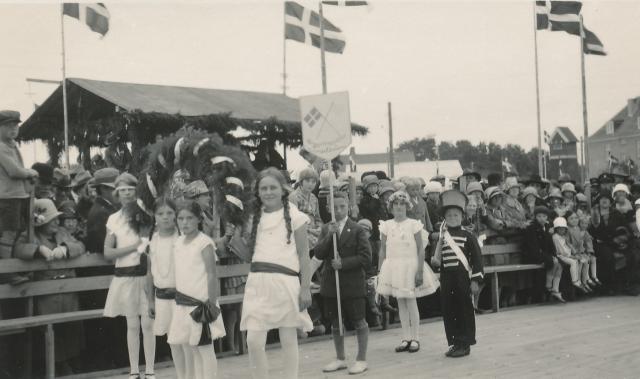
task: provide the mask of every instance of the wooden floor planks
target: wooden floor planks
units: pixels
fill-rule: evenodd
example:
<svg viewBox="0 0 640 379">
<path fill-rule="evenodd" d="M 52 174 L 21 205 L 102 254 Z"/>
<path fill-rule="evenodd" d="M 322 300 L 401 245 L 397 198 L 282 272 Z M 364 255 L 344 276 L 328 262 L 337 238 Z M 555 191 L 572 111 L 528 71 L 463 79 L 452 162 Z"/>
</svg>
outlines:
<svg viewBox="0 0 640 379">
<path fill-rule="evenodd" d="M 422 350 L 415 354 L 392 352 L 401 337 L 401 330 L 397 328 L 384 331 L 371 331 L 368 356 L 369 371 L 361 377 L 374 378 L 543 378 L 640 378 L 640 298 L 628 297 L 602 297 L 560 305 L 531 306 L 477 317 L 478 341 L 469 357 L 455 360 L 443 357 L 446 346 L 442 322 L 428 322 L 420 326 Z M 334 357 L 332 341 L 324 340 L 300 345 L 300 378 L 350 378 L 345 371 L 324 375 L 320 369 Z M 219 359 L 219 378 L 237 379 L 250 377 L 248 370 L 248 355 Z M 281 355 L 278 348 L 267 351 L 271 364 L 271 378 L 280 378 Z M 355 337 L 349 336 L 346 343 L 348 355 L 353 359 L 355 352 Z M 172 368 L 164 368 L 157 371 L 157 379 L 173 378 Z"/>
</svg>

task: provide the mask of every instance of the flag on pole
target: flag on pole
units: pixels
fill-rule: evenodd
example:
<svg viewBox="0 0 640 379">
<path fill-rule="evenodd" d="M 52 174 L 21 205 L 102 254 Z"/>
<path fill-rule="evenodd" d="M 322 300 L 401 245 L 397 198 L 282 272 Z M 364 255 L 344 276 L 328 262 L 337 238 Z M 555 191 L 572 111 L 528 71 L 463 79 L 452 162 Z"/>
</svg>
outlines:
<svg viewBox="0 0 640 379">
<path fill-rule="evenodd" d="M 583 35 L 584 53 L 594 55 L 603 55 L 601 56 L 607 55 L 605 51 L 602 43 L 598 37 L 594 33 L 589 30 L 583 25 Z"/>
<path fill-rule="evenodd" d="M 551 31 L 564 31 L 570 34 L 580 36 L 580 19 L 579 17 L 582 4 L 577 1 L 551 1 L 549 13 L 549 22 Z"/>
<path fill-rule="evenodd" d="M 365 1 L 351 1 L 347 0 L 339 1 L 326 1 L 322 0 L 322 4 L 328 5 L 343 6 L 367 6 L 369 2 Z"/>
<path fill-rule="evenodd" d="M 618 159 L 609 152 L 608 155 L 609 155 L 608 157 L 609 171 L 611 171 L 614 166 L 618 165 L 619 162 Z"/>
<path fill-rule="evenodd" d="M 579 17 L 582 4 L 577 1 L 536 1 L 536 9 L 537 29 L 540 30 L 548 29 L 552 31 L 562 31 L 579 36 L 580 34 L 580 21 Z"/>
<path fill-rule="evenodd" d="M 545 30 L 549 28 L 549 7 L 547 1 L 536 1 L 536 10 L 537 30 Z"/>
<path fill-rule="evenodd" d="M 320 15 L 316 12 L 304 7 L 296 2 L 290 1 L 285 2 L 285 39 L 289 39 L 314 46 L 320 49 Z M 324 18 L 324 33 L 325 51 L 335 53 L 341 54 L 344 50 L 346 42 L 343 34 L 340 29 Z"/>
<path fill-rule="evenodd" d="M 63 3 L 63 14 L 77 19 L 81 22 L 86 24 L 91 30 L 104 36 L 109 31 L 109 21 L 110 15 L 105 5 L 101 3 L 86 4 L 72 3 Z"/>
</svg>

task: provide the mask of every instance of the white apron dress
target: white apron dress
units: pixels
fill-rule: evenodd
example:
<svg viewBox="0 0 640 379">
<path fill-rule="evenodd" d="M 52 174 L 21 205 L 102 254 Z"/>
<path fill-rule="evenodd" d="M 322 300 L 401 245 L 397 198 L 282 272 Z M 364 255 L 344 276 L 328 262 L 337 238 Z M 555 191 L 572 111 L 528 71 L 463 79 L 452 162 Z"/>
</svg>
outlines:
<svg viewBox="0 0 640 379">
<path fill-rule="evenodd" d="M 185 236 L 179 236 L 175 242 L 174 254 L 175 282 L 177 291 L 203 302 L 209 300 L 208 289 L 208 277 L 202 252 L 207 246 L 211 246 L 215 249 L 215 244 L 211 238 L 200 232 L 194 239 L 185 245 Z M 168 344 L 188 344 L 192 346 L 198 346 L 201 337 L 203 325 L 193 320 L 190 314 L 196 307 L 176 304 L 168 333 Z M 212 339 L 220 338 L 225 336 L 225 328 L 223 322 L 222 315 L 219 315 L 216 320 L 208 325 Z"/>
<path fill-rule="evenodd" d="M 175 288 L 174 250 L 176 241 L 179 235 L 176 231 L 172 236 L 162 237 L 159 233 L 155 233 L 150 243 L 149 256 L 151 263 L 151 270 L 153 277 L 154 286 L 157 288 Z M 154 334 L 160 336 L 168 333 L 175 307 L 175 301 L 172 299 L 160 299 L 154 296 L 155 304 Z"/>
<path fill-rule="evenodd" d="M 124 316 L 129 317 L 140 316 L 148 313 L 148 302 L 146 294 L 146 276 L 128 277 L 114 277 L 110 285 L 103 313 L 105 317 L 111 317 Z M 108 218 L 106 226 L 107 230 L 107 234 L 113 234 L 116 239 L 116 248 L 119 248 L 140 243 L 140 237 L 130 228 L 122 210 L 119 210 Z M 116 259 L 115 268 L 124 267 L 137 266 L 140 262 L 140 253 L 136 251 Z"/>
<path fill-rule="evenodd" d="M 386 236 L 386 256 L 380 269 L 376 291 L 381 295 L 399 298 L 411 298 L 422 297 L 434 293 L 439 286 L 439 282 L 432 270 L 424 261 L 422 265 L 423 275 L 423 284 L 419 287 L 415 288 L 415 276 L 418 269 L 418 261 L 417 248 L 414 235 L 423 230 L 422 222 L 409 218 L 399 223 L 394 220 L 380 221 L 380 234 Z"/>
<path fill-rule="evenodd" d="M 299 312 L 300 281 L 299 277 L 275 273 L 251 272 L 248 276 L 244 296 L 240 330 L 247 330 L 264 331 L 284 327 L 302 328 L 305 332 L 313 330 L 313 324 L 306 310 Z M 255 249 L 252 262 L 263 262 L 277 264 L 288 268 L 296 272 L 300 272 L 300 265 L 293 231 L 305 224 L 309 224 L 309 218 L 297 209 L 294 205 L 290 204 L 290 213 L 292 232 L 290 241 L 287 245 L 287 233 L 284 215 L 284 208 L 278 211 L 267 213 L 263 211 L 257 231 Z"/>
</svg>

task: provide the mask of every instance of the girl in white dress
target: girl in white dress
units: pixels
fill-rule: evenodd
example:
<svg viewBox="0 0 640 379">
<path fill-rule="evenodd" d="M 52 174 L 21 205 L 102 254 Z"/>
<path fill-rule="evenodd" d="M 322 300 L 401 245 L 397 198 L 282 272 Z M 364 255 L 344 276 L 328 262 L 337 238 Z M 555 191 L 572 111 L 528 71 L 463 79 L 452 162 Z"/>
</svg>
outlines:
<svg viewBox="0 0 640 379">
<path fill-rule="evenodd" d="M 252 374 L 254 378 L 268 378 L 268 363 L 265 351 L 267 331 L 278 328 L 283 355 L 283 371 L 278 374 L 278 378 L 294 379 L 298 377 L 298 354 L 297 327 L 310 332 L 313 328 L 313 324 L 306 310 L 311 304 L 310 283 L 310 270 L 307 231 L 308 217 L 289 203 L 287 185 L 284 177 L 276 168 L 268 168 L 259 173 L 256 183 L 256 208 L 253 216 L 250 243 L 253 254 L 250 272 L 246 283 L 240 329 L 247 331 L 247 340 Z"/>
<path fill-rule="evenodd" d="M 176 225 L 176 204 L 164 196 L 155 201 L 154 211 L 156 230 L 150 242 L 149 251 L 149 278 L 148 283 L 149 287 L 147 291 L 150 317 L 154 319 L 154 334 L 159 337 L 168 333 L 175 307 L 175 276 L 174 263 L 175 243 L 179 235 Z M 170 344 L 171 353 L 178 379 L 188 378 L 185 371 L 185 353 L 180 345 Z"/>
<path fill-rule="evenodd" d="M 422 233 L 423 226 L 421 222 L 407 217 L 407 209 L 412 206 L 409 196 L 403 191 L 398 191 L 391 195 L 388 201 L 389 210 L 395 219 L 380 222 L 381 244 L 380 258 L 381 266 L 378 278 L 377 293 L 384 296 L 394 296 L 397 300 L 403 335 L 403 339 L 400 345 L 395 348 L 396 352 L 417 352 L 420 347 L 418 336 L 418 328 L 420 320 L 416 298 L 425 296 L 433 293 L 437 290 L 439 283 L 433 272 L 424 260 L 424 251 Z"/>
<path fill-rule="evenodd" d="M 114 277 L 110 285 L 104 309 L 104 316 L 109 317 L 125 316 L 127 320 L 127 345 L 129 354 L 131 378 L 139 378 L 140 331 L 142 327 L 143 340 L 146 368 L 145 378 L 154 378 L 155 342 L 155 336 L 153 332 L 153 321 L 149 316 L 146 290 L 147 260 L 146 250 L 149 242 L 143 231 L 139 233 L 132 229 L 123 209 L 109 216 L 106 226 L 107 231 L 104 246 L 104 255 L 106 259 L 116 260 Z M 124 172 L 115 181 L 114 197 L 119 200 L 124 209 L 128 204 L 136 201 L 136 189 L 137 179 L 130 174 Z"/>
<path fill-rule="evenodd" d="M 182 345 L 185 355 L 185 378 L 203 379 L 217 377 L 217 362 L 212 340 L 225 336 L 225 330 L 217 300 L 218 288 L 218 279 L 216 273 L 216 262 L 215 245 L 212 239 L 198 230 L 198 226 L 202 219 L 202 208 L 194 201 L 183 201 L 178 206 L 177 220 L 181 235 L 177 238 L 174 248 L 175 285 L 176 285 L 175 307 L 168 334 L 168 344 Z"/>
</svg>

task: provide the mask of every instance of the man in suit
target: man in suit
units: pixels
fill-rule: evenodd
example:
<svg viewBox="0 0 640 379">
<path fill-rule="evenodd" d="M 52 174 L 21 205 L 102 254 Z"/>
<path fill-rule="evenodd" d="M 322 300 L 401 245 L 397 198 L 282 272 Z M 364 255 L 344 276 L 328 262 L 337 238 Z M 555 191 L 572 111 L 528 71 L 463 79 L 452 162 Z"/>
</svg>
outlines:
<svg viewBox="0 0 640 379">
<path fill-rule="evenodd" d="M 87 223 L 87 251 L 94 253 L 103 253 L 105 237 L 106 237 L 106 223 L 110 215 L 118 211 L 118 206 L 113 197 L 114 183 L 119 174 L 118 170 L 114 168 L 104 168 L 95 172 L 94 177 L 94 185 L 98 195 L 94 203 L 88 212 Z"/>
<path fill-rule="evenodd" d="M 371 248 L 366 231 L 359 225 L 348 217 L 349 203 L 347 194 L 337 191 L 334 195 L 334 209 L 336 221 L 324 225 L 314 250 L 314 257 L 324 262 L 321 278 L 321 294 L 323 298 L 325 317 L 332 322 L 332 332 L 337 359 L 326 366 L 322 371 L 330 372 L 346 369 L 344 345 L 344 337 L 340 335 L 338 313 L 337 290 L 340 291 L 343 316 L 351 322 L 356 331 L 358 346 L 358 351 L 355 364 L 349 368 L 349 374 L 360 374 L 367 370 L 366 355 L 369 329 L 365 320 L 366 314 L 366 290 L 367 286 L 365 270 L 371 263 Z M 333 235 L 337 237 L 338 258 L 334 258 Z M 336 272 L 339 273 L 340 289 L 336 288 Z"/>
</svg>

